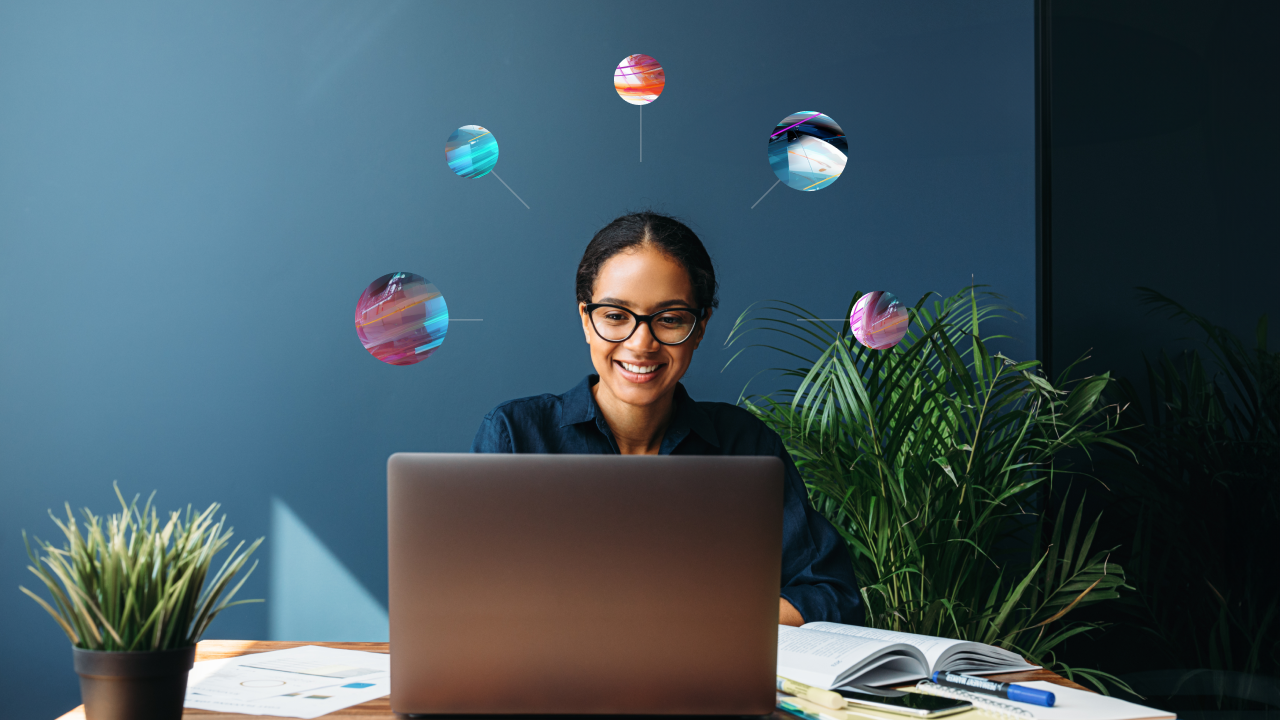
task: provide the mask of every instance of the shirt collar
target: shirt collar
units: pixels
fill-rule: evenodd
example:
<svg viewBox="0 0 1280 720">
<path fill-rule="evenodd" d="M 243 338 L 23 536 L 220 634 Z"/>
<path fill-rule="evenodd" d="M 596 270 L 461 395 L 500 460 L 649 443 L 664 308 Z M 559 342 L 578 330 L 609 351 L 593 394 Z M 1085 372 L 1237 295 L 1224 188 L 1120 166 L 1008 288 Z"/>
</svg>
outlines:
<svg viewBox="0 0 1280 720">
<path fill-rule="evenodd" d="M 665 434 L 663 445 L 663 454 L 667 454 L 692 431 L 712 446 L 719 447 L 718 435 L 711 418 L 689 395 L 681 383 L 677 383 L 674 395 L 675 410 L 673 419 Z M 587 376 L 583 381 L 561 396 L 561 416 L 560 427 L 601 419 L 600 425 L 604 424 L 591 388 L 598 380 L 598 376 L 593 374 Z"/>
<path fill-rule="evenodd" d="M 715 447 L 719 447 L 718 435 L 711 417 L 689 395 L 682 384 L 678 383 L 675 390 L 674 400 L 675 406 L 674 416 L 666 434 L 668 438 L 674 438 L 678 435 L 677 445 L 691 430 L 705 441 Z"/>
<path fill-rule="evenodd" d="M 560 428 L 592 420 L 597 416 L 596 405 L 591 389 L 598 379 L 597 375 L 588 375 L 586 378 L 569 391 L 560 396 L 561 404 L 561 416 Z"/>
</svg>

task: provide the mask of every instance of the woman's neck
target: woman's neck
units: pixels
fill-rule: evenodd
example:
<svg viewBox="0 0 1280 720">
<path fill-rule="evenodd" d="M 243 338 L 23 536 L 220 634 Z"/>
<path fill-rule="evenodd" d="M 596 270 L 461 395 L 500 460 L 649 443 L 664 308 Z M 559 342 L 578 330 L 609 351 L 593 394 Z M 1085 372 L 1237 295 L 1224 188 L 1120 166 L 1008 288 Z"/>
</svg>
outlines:
<svg viewBox="0 0 1280 720">
<path fill-rule="evenodd" d="M 612 395 L 604 384 L 598 382 L 590 388 L 597 404 L 614 437 L 621 454 L 654 455 L 659 453 L 665 432 L 670 422 L 674 405 L 674 392 L 652 405 L 638 406 L 623 402 Z"/>
</svg>

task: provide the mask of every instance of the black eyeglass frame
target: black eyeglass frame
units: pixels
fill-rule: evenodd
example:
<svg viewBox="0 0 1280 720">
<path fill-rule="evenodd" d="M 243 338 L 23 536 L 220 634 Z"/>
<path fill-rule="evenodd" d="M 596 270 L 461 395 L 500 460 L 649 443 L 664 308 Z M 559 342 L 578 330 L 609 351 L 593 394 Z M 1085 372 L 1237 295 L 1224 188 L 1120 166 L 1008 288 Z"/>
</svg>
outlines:
<svg viewBox="0 0 1280 720">
<path fill-rule="evenodd" d="M 699 323 L 703 318 L 703 310 L 687 307 L 670 307 L 649 315 L 641 315 L 623 306 L 605 303 L 589 303 L 584 306 L 592 327 L 598 337 L 607 342 L 618 343 L 625 342 L 631 338 L 642 322 L 647 325 L 654 340 L 660 344 L 668 346 L 680 345 L 688 340 L 695 332 Z M 695 320 L 688 335 L 678 342 L 665 342 L 659 339 L 653 329 L 651 321 L 665 313 L 674 311 L 686 311 L 695 314 Z M 636 322 L 628 336 L 618 340 L 612 340 L 604 336 L 595 325 L 593 311 L 601 306 L 620 310 L 632 316 Z"/>
</svg>

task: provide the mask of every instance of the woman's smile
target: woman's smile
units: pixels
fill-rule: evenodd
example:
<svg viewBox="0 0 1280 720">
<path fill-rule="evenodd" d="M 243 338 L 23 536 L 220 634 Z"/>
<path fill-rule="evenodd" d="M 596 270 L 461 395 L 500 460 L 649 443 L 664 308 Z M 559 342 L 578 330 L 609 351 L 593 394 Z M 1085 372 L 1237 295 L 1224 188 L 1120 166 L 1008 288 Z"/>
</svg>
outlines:
<svg viewBox="0 0 1280 720">
<path fill-rule="evenodd" d="M 634 363 L 617 360 L 613 360 L 614 364 L 619 370 L 619 374 L 625 379 L 634 383 L 645 383 L 650 382 L 658 378 L 660 371 L 666 367 L 666 363 L 657 363 L 650 361 L 645 361 Z"/>
</svg>

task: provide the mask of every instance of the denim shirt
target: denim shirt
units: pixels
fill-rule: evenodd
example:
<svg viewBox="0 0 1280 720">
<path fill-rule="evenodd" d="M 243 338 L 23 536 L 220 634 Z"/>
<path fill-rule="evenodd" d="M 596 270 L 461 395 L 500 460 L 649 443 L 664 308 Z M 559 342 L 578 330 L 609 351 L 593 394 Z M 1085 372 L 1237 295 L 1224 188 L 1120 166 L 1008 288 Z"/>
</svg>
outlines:
<svg viewBox="0 0 1280 720">
<path fill-rule="evenodd" d="M 660 445 L 660 454 L 694 455 L 777 456 L 785 466 L 781 595 L 793 605 L 806 622 L 827 621 L 861 625 L 864 612 L 847 547 L 836 529 L 810 505 L 804 483 L 778 435 L 746 410 L 726 403 L 693 401 L 680 383 L 674 395 L 674 415 Z M 609 428 L 598 408 L 591 390 L 598 377 L 592 374 L 564 395 L 547 394 L 514 400 L 499 405 L 486 415 L 473 441 L 473 453 L 514 453 L 613 454 L 620 452 Z"/>
</svg>

